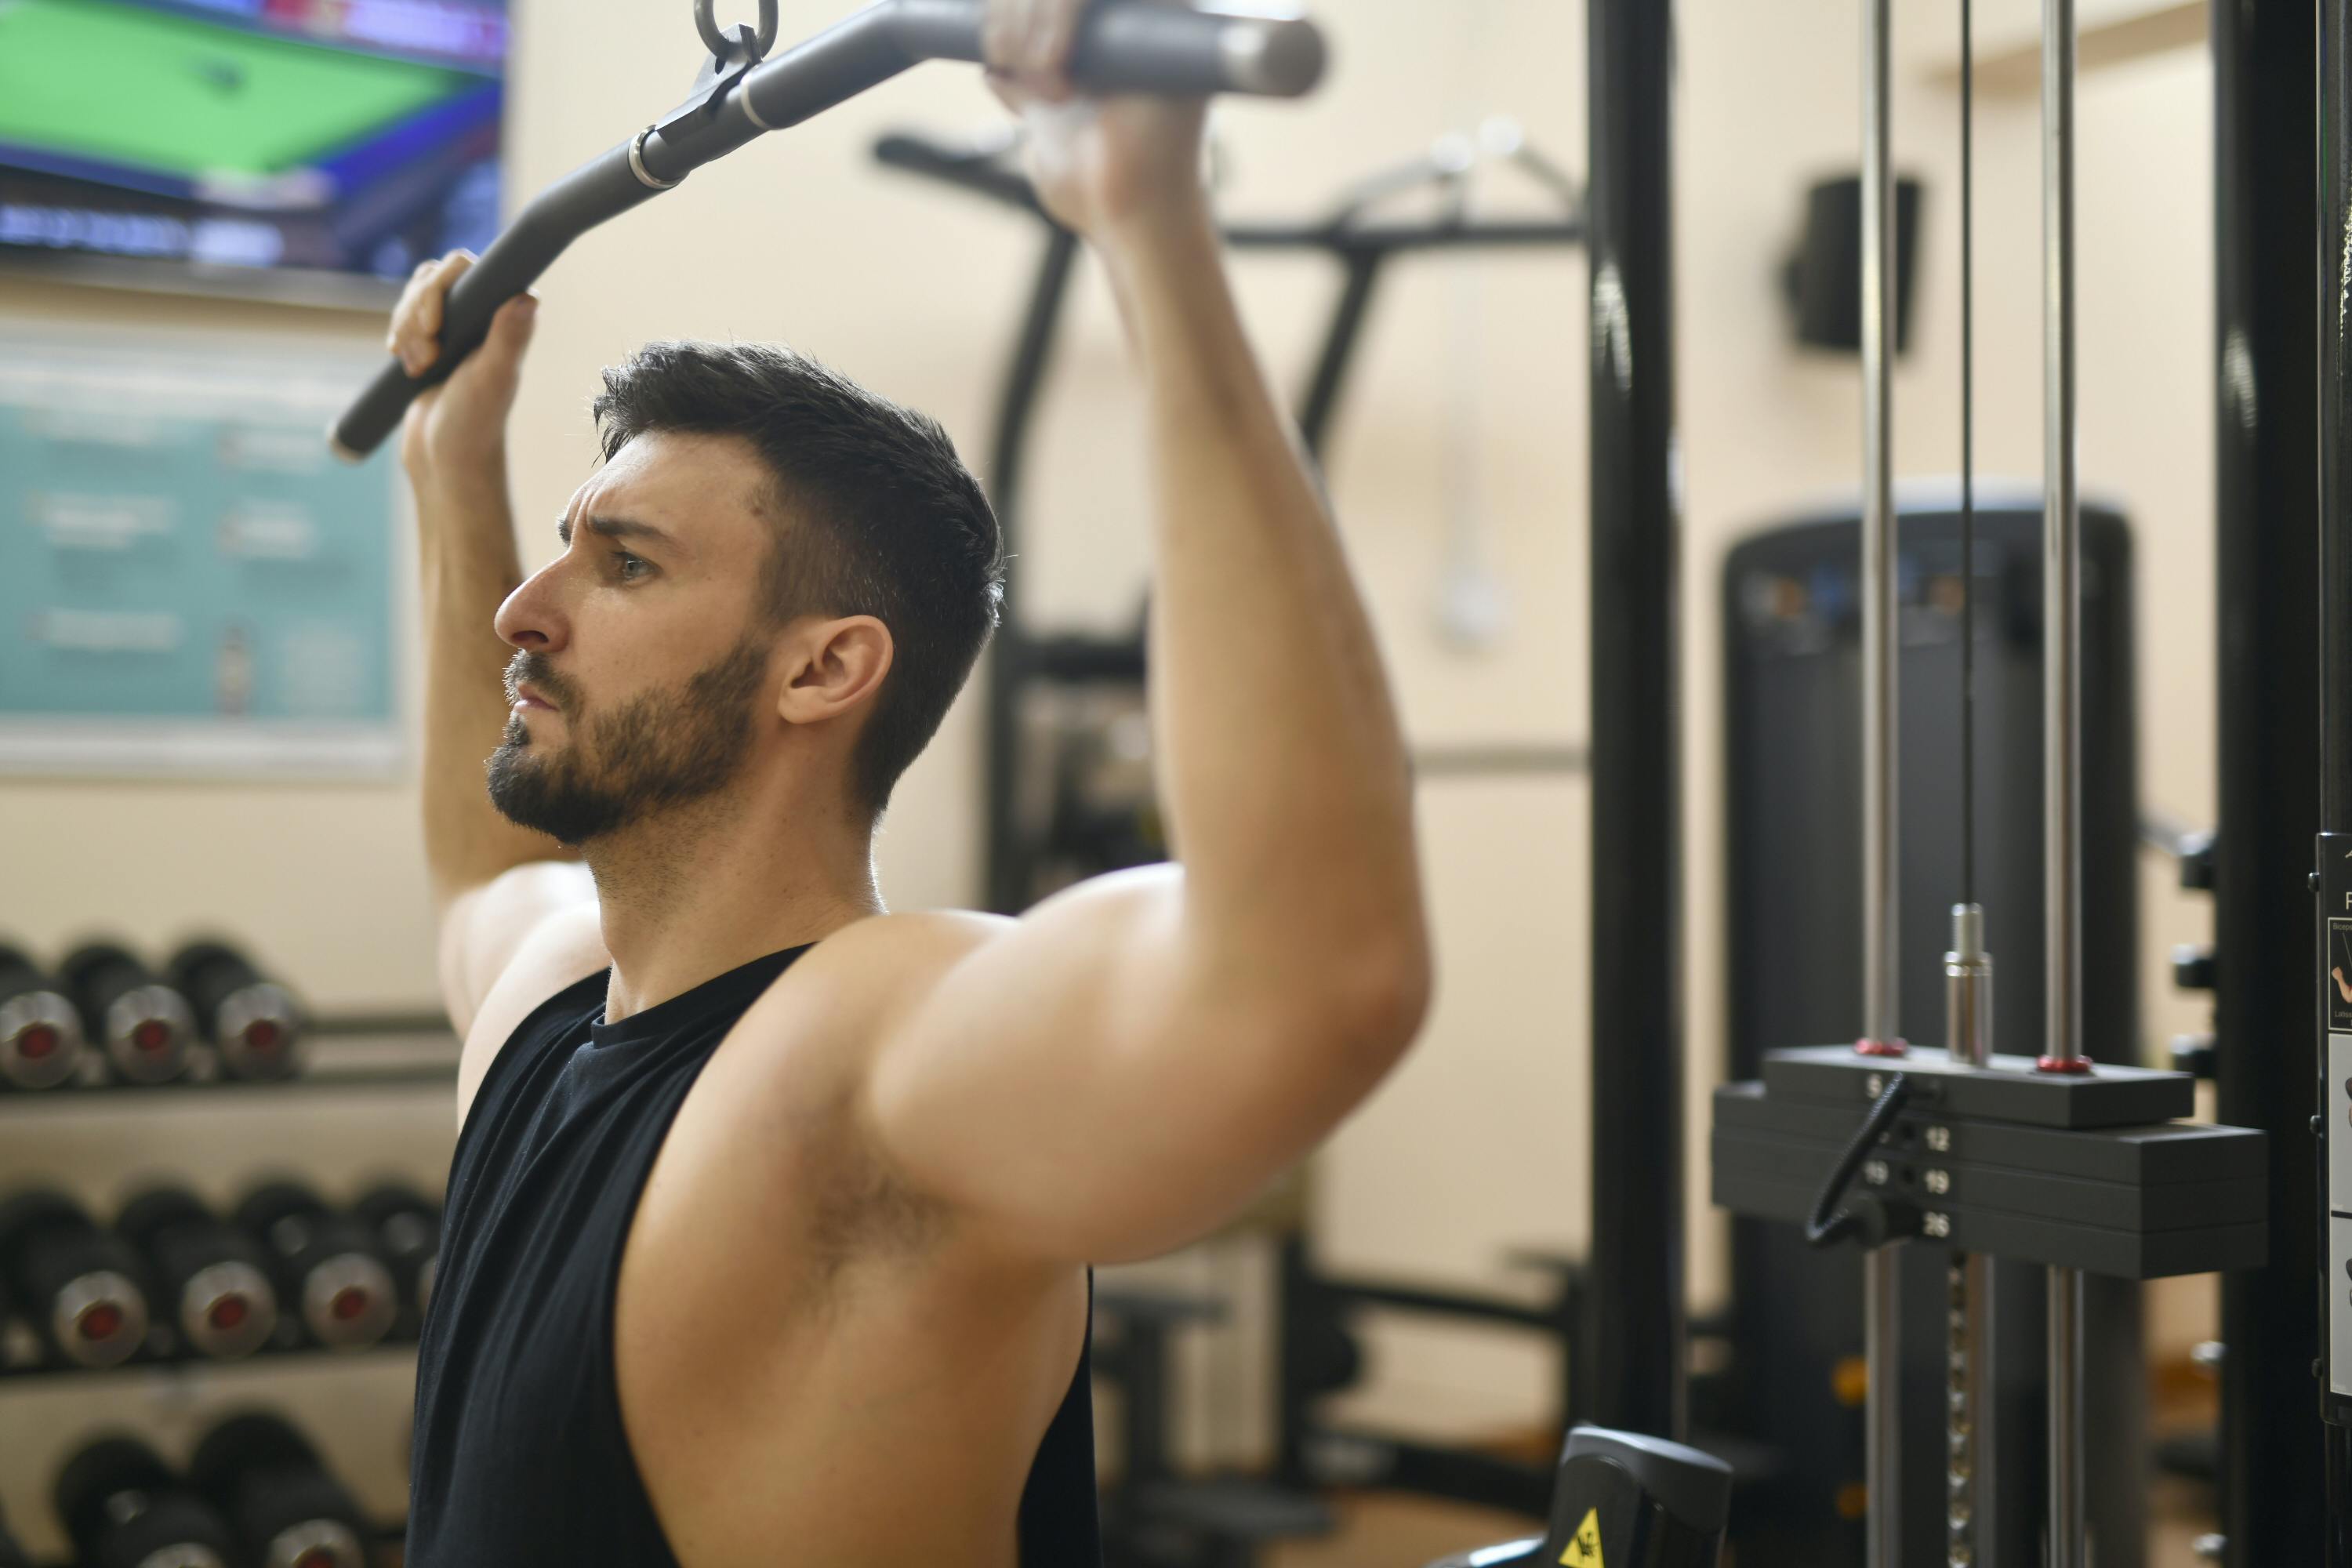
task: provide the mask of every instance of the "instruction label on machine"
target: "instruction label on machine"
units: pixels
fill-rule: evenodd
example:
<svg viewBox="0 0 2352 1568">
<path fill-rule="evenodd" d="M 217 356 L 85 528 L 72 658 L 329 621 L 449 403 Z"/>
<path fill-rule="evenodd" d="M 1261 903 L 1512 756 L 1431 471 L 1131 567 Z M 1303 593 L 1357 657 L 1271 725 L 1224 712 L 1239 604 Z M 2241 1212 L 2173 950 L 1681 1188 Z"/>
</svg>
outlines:
<svg viewBox="0 0 2352 1568">
<path fill-rule="evenodd" d="M 2328 1215 L 2325 1287 L 2328 1301 L 2328 1388 L 2333 1395 L 2352 1400 L 2352 1033 L 2328 1035 L 2323 1114 Z M 2331 921 L 2331 928 L 2352 922 Z"/>
<path fill-rule="evenodd" d="M 2321 987 L 2326 1030 L 2321 1047 L 2319 1110 L 2313 1131 L 2320 1137 L 2327 1214 L 2323 1216 L 2322 1259 L 2324 1313 L 2324 1415 L 2333 1424 L 2352 1424 L 2352 834 L 2321 834 L 2317 839 L 2322 933 Z"/>
<path fill-rule="evenodd" d="M 2330 1033 L 2352 1032 L 2352 919 L 2337 917 L 2328 919 L 2328 978 L 2326 1002 L 2327 1026 Z"/>
<path fill-rule="evenodd" d="M 1589 1509 L 1559 1560 L 1564 1568 L 1604 1568 L 1601 1542 L 1601 1538 L 1598 1507 Z"/>
</svg>

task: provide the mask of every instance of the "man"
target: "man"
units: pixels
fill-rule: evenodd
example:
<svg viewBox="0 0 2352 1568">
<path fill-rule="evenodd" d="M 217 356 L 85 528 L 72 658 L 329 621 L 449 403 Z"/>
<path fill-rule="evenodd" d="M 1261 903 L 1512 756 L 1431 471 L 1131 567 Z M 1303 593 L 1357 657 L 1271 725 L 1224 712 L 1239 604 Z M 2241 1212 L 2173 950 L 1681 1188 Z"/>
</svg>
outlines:
<svg viewBox="0 0 2352 1568">
<path fill-rule="evenodd" d="M 1092 880 L 1013 921 L 961 913 L 887 914 L 871 867 L 872 833 L 895 778 L 932 733 L 994 623 L 1001 564 L 993 517 L 938 427 L 782 351 L 666 343 L 610 372 L 596 410 L 606 459 L 563 509 L 561 554 L 524 581 L 507 502 L 503 433 L 536 306 L 510 302 L 482 348 L 410 414 L 402 449 L 418 497 L 428 644 L 425 840 L 444 915 L 440 973 L 465 1047 L 446 1235 L 420 1364 L 409 1561 L 417 1568 L 466 1563 L 1054 1567 L 1097 1559 L 1086 1363 L 1091 1266 L 1157 1255 L 1208 1232 L 1326 1134 L 1402 1055 L 1424 1014 L 1430 973 L 1398 720 L 1333 527 L 1241 331 L 1202 185 L 1200 103 L 1074 99 L 1061 75 L 1083 0 L 1001 0 L 987 34 L 998 89 L 1025 117 L 1040 197 L 1099 255 L 1117 289 L 1147 388 L 1154 518 L 1151 691 L 1176 864 Z M 395 315 L 391 343 L 415 374 L 428 367 L 457 256 L 421 271 Z"/>
</svg>

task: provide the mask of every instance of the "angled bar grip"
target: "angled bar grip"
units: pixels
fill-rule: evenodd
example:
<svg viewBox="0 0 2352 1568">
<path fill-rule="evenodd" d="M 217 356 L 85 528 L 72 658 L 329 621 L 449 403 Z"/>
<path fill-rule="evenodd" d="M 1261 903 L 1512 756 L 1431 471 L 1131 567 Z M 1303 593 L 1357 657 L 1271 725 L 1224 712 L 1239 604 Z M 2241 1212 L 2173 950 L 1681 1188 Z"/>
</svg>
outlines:
<svg viewBox="0 0 2352 1568">
<path fill-rule="evenodd" d="M 424 376 L 413 379 L 392 359 L 332 428 L 330 446 L 341 458 L 358 462 L 382 444 L 418 394 L 444 380 L 481 342 L 499 306 L 530 286 L 574 238 L 683 181 L 688 174 L 766 132 L 806 120 L 929 58 L 981 60 L 983 0 L 879 0 L 826 32 L 713 86 L 664 120 L 573 173 L 533 199 L 452 289 L 446 305 L 440 356 Z M 1321 79 L 1328 57 L 1321 31 L 1306 19 L 1199 11 L 1139 0 L 1102 0 L 1085 20 L 1072 61 L 1072 79 L 1089 90 L 1195 95 L 1225 92 L 1296 98 Z"/>
<path fill-rule="evenodd" d="M 336 457 L 353 463 L 365 459 L 399 424 L 408 406 L 420 393 L 439 384 L 482 342 L 498 307 L 527 289 L 576 237 L 658 194 L 659 188 L 643 183 L 631 169 L 632 145 L 623 145 L 580 168 L 538 195 L 497 238 L 452 289 L 445 306 L 440 355 L 421 377 L 411 378 L 396 358 L 392 358 L 332 427 L 329 442 Z"/>
<path fill-rule="evenodd" d="M 1105 0 L 1084 22 L 1071 64 L 1072 80 L 1093 90 L 1195 95 L 1229 92 L 1268 97 L 1300 97 L 1318 84 L 1328 60 L 1321 30 L 1305 18 L 1229 13 L 1125 0 Z M 980 0 L 896 0 L 894 26 L 904 47 L 918 58 L 982 59 Z"/>
</svg>

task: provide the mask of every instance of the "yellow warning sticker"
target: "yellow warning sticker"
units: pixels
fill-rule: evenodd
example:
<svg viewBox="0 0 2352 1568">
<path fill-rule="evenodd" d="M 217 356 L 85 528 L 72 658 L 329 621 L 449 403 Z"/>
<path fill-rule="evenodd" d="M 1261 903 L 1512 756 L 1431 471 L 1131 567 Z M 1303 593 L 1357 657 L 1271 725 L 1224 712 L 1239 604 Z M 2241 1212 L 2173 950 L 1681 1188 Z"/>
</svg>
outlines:
<svg viewBox="0 0 2352 1568">
<path fill-rule="evenodd" d="M 1559 1560 L 1564 1568 L 1603 1568 L 1597 1506 L 1589 1510 Z"/>
</svg>

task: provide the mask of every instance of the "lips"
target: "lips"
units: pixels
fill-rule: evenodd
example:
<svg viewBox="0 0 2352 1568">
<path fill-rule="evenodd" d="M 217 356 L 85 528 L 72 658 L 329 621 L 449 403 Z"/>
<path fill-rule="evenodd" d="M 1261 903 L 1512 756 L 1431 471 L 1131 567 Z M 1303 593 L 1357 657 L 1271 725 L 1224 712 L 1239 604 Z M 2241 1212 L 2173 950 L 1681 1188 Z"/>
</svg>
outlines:
<svg viewBox="0 0 2352 1568">
<path fill-rule="evenodd" d="M 526 683 L 516 687 L 513 706 L 518 709 L 554 710 L 554 705 L 544 697 L 535 687 Z"/>
</svg>

